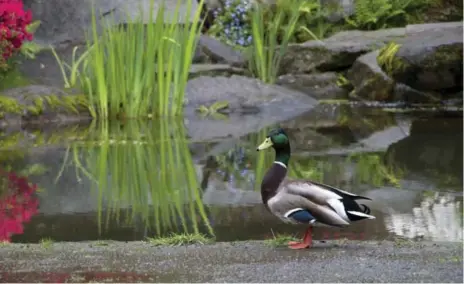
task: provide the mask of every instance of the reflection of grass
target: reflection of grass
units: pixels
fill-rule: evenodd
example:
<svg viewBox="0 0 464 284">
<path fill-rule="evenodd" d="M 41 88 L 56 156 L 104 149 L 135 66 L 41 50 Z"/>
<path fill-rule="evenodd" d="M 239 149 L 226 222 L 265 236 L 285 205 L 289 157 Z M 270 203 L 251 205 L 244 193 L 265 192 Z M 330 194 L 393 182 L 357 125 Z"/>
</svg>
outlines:
<svg viewBox="0 0 464 284">
<path fill-rule="evenodd" d="M 170 236 L 166 237 L 147 238 L 147 241 L 151 244 L 157 246 L 176 246 L 194 244 L 206 244 L 211 243 L 215 240 L 197 232 L 193 234 L 171 234 Z"/>
<path fill-rule="evenodd" d="M 255 181 L 254 189 L 259 191 L 261 183 L 265 173 L 267 165 L 270 165 L 274 155 L 273 151 L 265 151 L 260 153 L 256 158 L 256 162 L 254 163 Z M 252 135 L 251 140 L 254 146 L 253 150 L 264 140 L 269 132 L 270 128 L 264 128 L 257 133 L 257 135 Z"/>
<path fill-rule="evenodd" d="M 356 173 L 355 178 L 358 182 L 371 184 L 375 186 L 380 186 L 387 182 L 392 184 L 396 186 L 400 186 L 400 179 L 403 175 L 403 171 L 399 167 L 388 166 L 384 163 L 383 163 L 381 154 L 354 154 L 348 157 L 349 162 L 350 161 L 356 160 Z"/>
<path fill-rule="evenodd" d="M 130 213 L 126 218 L 127 223 L 140 218 L 147 227 L 154 227 L 159 234 L 166 229 L 171 229 L 180 225 L 185 232 L 189 231 L 187 224 L 191 219 L 194 233 L 199 233 L 198 223 L 203 222 L 212 233 L 202 202 L 196 174 L 191 156 L 189 151 L 184 128 L 181 122 L 175 121 L 160 120 L 154 122 L 150 125 L 140 123 L 136 121 L 129 121 L 124 124 L 118 122 L 112 123 L 105 121 L 98 125 L 96 141 L 91 141 L 86 145 L 79 144 L 74 147 L 74 160 L 76 165 L 95 182 L 99 203 L 98 219 L 101 225 L 103 203 L 106 198 L 109 208 L 105 224 L 109 224 L 110 218 L 121 220 L 120 211 L 115 208 L 130 207 Z"/>
<path fill-rule="evenodd" d="M 317 161 L 312 159 L 305 161 L 297 160 L 293 159 L 290 163 L 289 168 L 289 174 L 288 172 L 289 177 L 301 179 L 308 179 L 321 182 L 324 176 L 324 167 L 325 163 L 323 163 L 321 168 L 321 161 Z"/>
<path fill-rule="evenodd" d="M 295 236 L 286 234 L 280 234 L 274 235 L 273 233 L 273 238 L 265 240 L 265 244 L 273 247 L 277 247 L 287 245 L 289 241 L 298 241 L 298 240 Z"/>
<path fill-rule="evenodd" d="M 48 249 L 53 244 L 53 240 L 50 238 L 43 238 L 45 239 L 41 239 L 40 242 L 39 242 L 42 247 Z"/>
</svg>

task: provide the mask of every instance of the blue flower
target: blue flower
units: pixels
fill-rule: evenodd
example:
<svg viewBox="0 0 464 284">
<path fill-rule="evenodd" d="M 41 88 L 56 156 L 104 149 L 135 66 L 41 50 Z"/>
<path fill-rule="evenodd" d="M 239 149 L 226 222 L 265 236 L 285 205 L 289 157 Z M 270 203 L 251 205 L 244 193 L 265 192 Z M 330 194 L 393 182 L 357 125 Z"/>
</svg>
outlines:
<svg viewBox="0 0 464 284">
<path fill-rule="evenodd" d="M 250 9 L 249 0 L 226 0 L 224 3 L 224 9 L 216 9 L 214 12 L 216 23 L 222 30 L 219 35 L 222 39 L 228 42 L 242 46 L 247 46 L 252 42 L 249 36 L 251 33 L 251 27 L 248 21 L 248 13 Z"/>
</svg>

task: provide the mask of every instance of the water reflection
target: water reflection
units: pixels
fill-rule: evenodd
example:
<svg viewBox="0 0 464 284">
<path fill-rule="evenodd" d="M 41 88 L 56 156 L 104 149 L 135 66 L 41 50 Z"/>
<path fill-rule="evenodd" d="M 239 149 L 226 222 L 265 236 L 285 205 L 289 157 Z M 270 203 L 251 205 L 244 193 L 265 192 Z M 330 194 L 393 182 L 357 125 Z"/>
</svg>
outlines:
<svg viewBox="0 0 464 284">
<path fill-rule="evenodd" d="M 409 238 L 417 238 L 426 237 L 433 240 L 442 241 L 446 240 L 451 241 L 462 241 L 463 237 L 462 222 L 463 224 L 463 210 L 462 195 L 459 199 L 455 196 L 442 194 L 435 192 L 431 192 L 420 201 L 418 205 L 414 206 L 409 213 L 393 213 L 385 218 L 386 227 L 391 231 L 397 235 Z"/>
<path fill-rule="evenodd" d="M 102 220 L 101 208 L 105 207 L 109 209 L 105 217 L 107 225 L 110 219 L 130 223 L 138 218 L 149 230 L 153 226 L 157 234 L 181 225 L 185 232 L 190 231 L 199 232 L 199 223 L 205 225 L 212 234 L 201 199 L 201 195 L 196 173 L 189 149 L 184 127 L 181 120 L 161 120 L 146 124 L 135 120 L 123 123 L 117 122 L 102 122 L 97 124 L 93 133 L 97 134 L 95 140 L 76 143 L 72 146 L 73 162 L 80 171 L 93 181 L 93 190 L 98 192 L 98 219 L 100 224 Z M 127 207 L 131 209 L 121 217 L 120 207 Z"/>
<path fill-rule="evenodd" d="M 31 185 L 27 179 L 27 178 L 18 176 L 15 172 L 7 172 L 0 170 L 0 242 L 4 242 L 11 241 L 11 236 L 15 234 L 22 234 L 24 231 L 24 225 L 30 221 L 31 217 L 37 214 L 38 201 L 35 195 L 34 195 L 37 189 L 37 185 Z"/>
<path fill-rule="evenodd" d="M 11 166 L 39 184 L 41 191 L 38 195 L 40 202 L 39 212 L 21 232 L 11 238 L 15 241 L 38 241 L 43 238 L 72 241 L 95 239 L 140 240 L 147 236 L 162 235 L 174 232 L 201 232 L 215 235 L 217 239 L 226 241 L 267 238 L 274 232 L 297 232 L 298 228 L 282 224 L 269 214 L 260 203 L 259 184 L 273 157 L 272 151 L 256 153 L 255 148 L 265 137 L 270 127 L 244 137 L 231 145 L 223 145 L 219 142 L 190 143 L 182 120 L 164 120 L 148 122 L 136 121 L 94 123 L 85 135 L 77 135 L 67 143 L 67 147 L 41 147 L 16 151 L 22 155 L 1 166 Z M 371 206 L 378 218 L 373 222 L 364 222 L 342 231 L 333 229 L 332 233 L 349 232 L 375 239 L 397 236 L 412 238 L 419 236 L 435 240 L 462 240 L 462 155 L 449 155 L 459 153 L 456 144 L 462 146 L 462 123 L 450 126 L 449 120 L 445 120 L 451 129 L 445 133 L 440 123 L 413 119 L 400 125 L 410 127 L 404 137 L 390 137 L 385 126 L 374 128 L 375 116 L 362 120 L 371 127 L 356 138 L 350 133 L 350 139 L 340 139 L 340 133 L 314 128 L 308 127 L 313 118 L 300 118 L 285 124 L 292 141 L 293 154 L 289 168 L 291 177 L 312 179 L 372 197 L 379 206 Z M 461 171 L 450 170 L 445 182 L 442 171 L 433 166 L 438 157 L 440 166 L 449 169 L 461 162 Z M 383 147 L 362 147 L 361 141 L 381 141 Z M 47 168 L 40 175 L 32 176 L 30 168 Z M 315 230 L 316 238 L 324 238 L 326 232 Z M 437 152 L 437 148 L 442 155 L 428 155 L 428 151 Z M 338 128 L 351 127 L 345 120 Z M 418 156 L 427 158 L 421 163 L 415 162 Z M 439 172 L 435 175 L 429 175 L 431 169 Z M 351 128 L 346 128 L 342 133 L 349 133 Z M 391 129 L 394 120 L 388 120 Z M 424 194 L 424 190 L 433 190 L 428 194 Z M 408 156 L 408 149 L 415 154 Z M 424 128 L 424 124 L 436 127 Z M 355 127 L 359 128 L 360 123 L 354 123 Z"/>
</svg>

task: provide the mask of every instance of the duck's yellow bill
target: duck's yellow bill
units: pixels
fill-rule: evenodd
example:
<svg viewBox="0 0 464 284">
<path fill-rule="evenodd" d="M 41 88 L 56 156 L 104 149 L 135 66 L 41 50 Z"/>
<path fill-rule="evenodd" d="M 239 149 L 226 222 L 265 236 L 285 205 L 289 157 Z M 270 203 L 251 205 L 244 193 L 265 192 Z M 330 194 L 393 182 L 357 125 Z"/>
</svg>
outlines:
<svg viewBox="0 0 464 284">
<path fill-rule="evenodd" d="M 271 147 L 273 146 L 273 142 L 272 141 L 269 137 L 265 139 L 264 142 L 263 142 L 257 147 L 257 151 L 261 151 Z"/>
</svg>

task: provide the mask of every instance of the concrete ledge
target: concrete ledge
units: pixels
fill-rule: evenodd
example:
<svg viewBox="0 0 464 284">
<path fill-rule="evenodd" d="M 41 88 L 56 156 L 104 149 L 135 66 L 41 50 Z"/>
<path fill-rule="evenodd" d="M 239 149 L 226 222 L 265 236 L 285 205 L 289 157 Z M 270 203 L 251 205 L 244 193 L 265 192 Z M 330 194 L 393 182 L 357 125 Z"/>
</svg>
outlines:
<svg viewBox="0 0 464 284">
<path fill-rule="evenodd" d="M 38 244 L 6 244 L 0 246 L 0 279 L 4 282 L 87 282 L 91 281 L 106 282 L 240 282 L 343 282 L 452 282 L 461 283 L 463 275 L 462 243 L 438 243 L 398 241 L 394 242 L 382 241 L 378 242 L 340 241 L 316 242 L 312 249 L 295 251 L 285 248 L 277 248 L 271 247 L 260 241 L 253 241 L 177 247 L 156 247 L 144 242 L 113 242 L 52 243 L 49 247 Z"/>
</svg>

